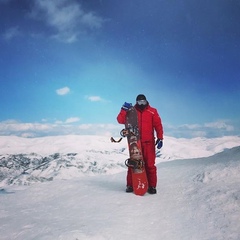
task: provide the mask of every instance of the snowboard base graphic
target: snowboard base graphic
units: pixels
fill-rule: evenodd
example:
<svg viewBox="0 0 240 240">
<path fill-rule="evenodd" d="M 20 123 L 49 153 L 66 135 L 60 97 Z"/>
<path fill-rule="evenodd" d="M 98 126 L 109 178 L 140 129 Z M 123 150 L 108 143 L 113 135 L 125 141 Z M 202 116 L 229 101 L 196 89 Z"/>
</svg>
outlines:
<svg viewBox="0 0 240 240">
<path fill-rule="evenodd" d="M 128 111 L 127 113 L 125 127 L 121 132 L 122 137 L 127 137 L 129 152 L 129 159 L 126 160 L 125 163 L 130 169 L 132 174 L 132 178 L 133 190 L 136 195 L 140 195 L 141 196 L 145 194 L 147 192 L 148 188 L 148 184 L 146 172 L 143 159 L 141 145 L 139 132 L 138 125 L 137 110 L 133 107 L 131 107 Z"/>
</svg>

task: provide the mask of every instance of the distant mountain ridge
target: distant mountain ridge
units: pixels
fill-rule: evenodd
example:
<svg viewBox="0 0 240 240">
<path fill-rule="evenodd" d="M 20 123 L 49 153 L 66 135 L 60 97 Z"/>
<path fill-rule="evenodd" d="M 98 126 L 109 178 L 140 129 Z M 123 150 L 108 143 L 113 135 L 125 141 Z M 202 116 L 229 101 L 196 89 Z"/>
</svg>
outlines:
<svg viewBox="0 0 240 240">
<path fill-rule="evenodd" d="M 105 137 L 91 136 L 65 136 L 65 138 L 61 137 L 49 137 L 33 139 L 28 139 L 16 137 L 0 137 L 0 187 L 6 185 L 29 185 L 36 182 L 42 182 L 51 181 L 55 179 L 66 179 L 80 177 L 84 175 L 111 174 L 127 170 L 124 162 L 128 157 L 128 150 L 125 140 L 118 144 L 110 143 L 109 138 Z M 198 157 L 206 157 L 222 151 L 236 146 L 240 146 L 240 138 L 232 137 L 233 138 L 210 139 L 211 140 L 201 139 L 193 139 L 195 140 L 167 138 L 164 142 L 164 148 L 157 152 L 157 163 L 177 159 L 182 159 Z M 8 149 L 9 153 L 6 153 Z M 56 150 L 59 152 L 54 152 Z"/>
<path fill-rule="evenodd" d="M 42 182 L 51 181 L 55 178 L 67 179 L 70 178 L 78 177 L 82 175 L 107 174 L 111 173 L 113 169 L 115 173 L 122 171 L 126 168 L 124 162 L 125 161 L 97 161 L 96 159 L 87 157 L 86 158 L 77 153 L 70 153 L 64 154 L 56 153 L 48 156 L 42 157 L 41 155 L 34 153 L 30 154 L 20 154 L 4 155 L 0 155 L 0 182 L 9 185 L 28 185 L 35 182 Z"/>
</svg>

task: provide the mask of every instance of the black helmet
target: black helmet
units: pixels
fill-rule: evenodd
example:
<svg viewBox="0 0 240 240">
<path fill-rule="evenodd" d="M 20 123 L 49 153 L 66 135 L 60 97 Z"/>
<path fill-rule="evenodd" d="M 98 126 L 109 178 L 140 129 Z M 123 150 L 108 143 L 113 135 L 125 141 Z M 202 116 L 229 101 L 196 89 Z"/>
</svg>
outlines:
<svg viewBox="0 0 240 240">
<path fill-rule="evenodd" d="M 146 99 L 145 95 L 141 94 L 139 94 L 136 99 L 136 101 L 142 100 L 146 100 Z"/>
</svg>

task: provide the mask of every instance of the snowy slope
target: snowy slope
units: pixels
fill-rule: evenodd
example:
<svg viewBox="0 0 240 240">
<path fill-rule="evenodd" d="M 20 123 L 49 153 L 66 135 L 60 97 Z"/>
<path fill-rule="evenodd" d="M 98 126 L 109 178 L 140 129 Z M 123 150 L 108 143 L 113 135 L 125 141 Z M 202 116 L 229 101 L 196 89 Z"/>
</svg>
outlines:
<svg viewBox="0 0 240 240">
<path fill-rule="evenodd" d="M 0 240 L 15 239 L 19 240 L 42 239 L 69 239 L 73 240 L 86 239 L 111 239 L 116 240 L 120 239 L 185 240 L 211 240 L 240 239 L 240 224 L 239 220 L 240 214 L 240 143 L 238 137 L 215 139 L 181 139 L 165 138 L 164 148 L 159 154 L 164 161 L 158 159 L 158 192 L 155 196 L 147 194 L 142 197 L 124 192 L 125 188 L 126 167 L 117 165 L 127 156 L 126 141 L 119 144 L 109 144 L 109 139 L 104 137 L 78 136 L 67 136 L 65 140 L 53 137 L 38 139 L 21 139 L 13 137 L 0 137 L 1 157 L 15 156 L 22 153 L 30 157 L 32 152 L 39 156 L 48 158 L 55 153 L 66 157 L 68 153 L 75 153 L 73 160 L 75 165 L 77 159 L 84 162 L 85 169 L 95 161 L 97 166 L 93 172 L 80 170 L 75 172 L 78 167 L 71 167 L 65 165 L 58 169 L 59 174 L 51 181 L 32 184 L 28 186 L 3 184 L 0 193 Z M 50 166 L 41 172 L 46 174 L 56 168 L 57 159 L 50 161 Z M 111 167 L 103 165 L 112 160 Z M 183 160 L 173 160 L 179 157 Z M 48 176 L 53 176 L 51 172 Z"/>
</svg>

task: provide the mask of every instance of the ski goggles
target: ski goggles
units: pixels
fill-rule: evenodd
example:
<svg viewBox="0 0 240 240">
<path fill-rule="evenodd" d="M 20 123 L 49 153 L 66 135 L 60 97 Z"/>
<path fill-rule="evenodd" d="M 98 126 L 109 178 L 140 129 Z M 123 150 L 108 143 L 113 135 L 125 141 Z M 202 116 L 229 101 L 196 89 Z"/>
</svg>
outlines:
<svg viewBox="0 0 240 240">
<path fill-rule="evenodd" d="M 139 105 L 146 105 L 147 103 L 147 101 L 145 100 L 138 100 L 137 103 Z"/>
</svg>

